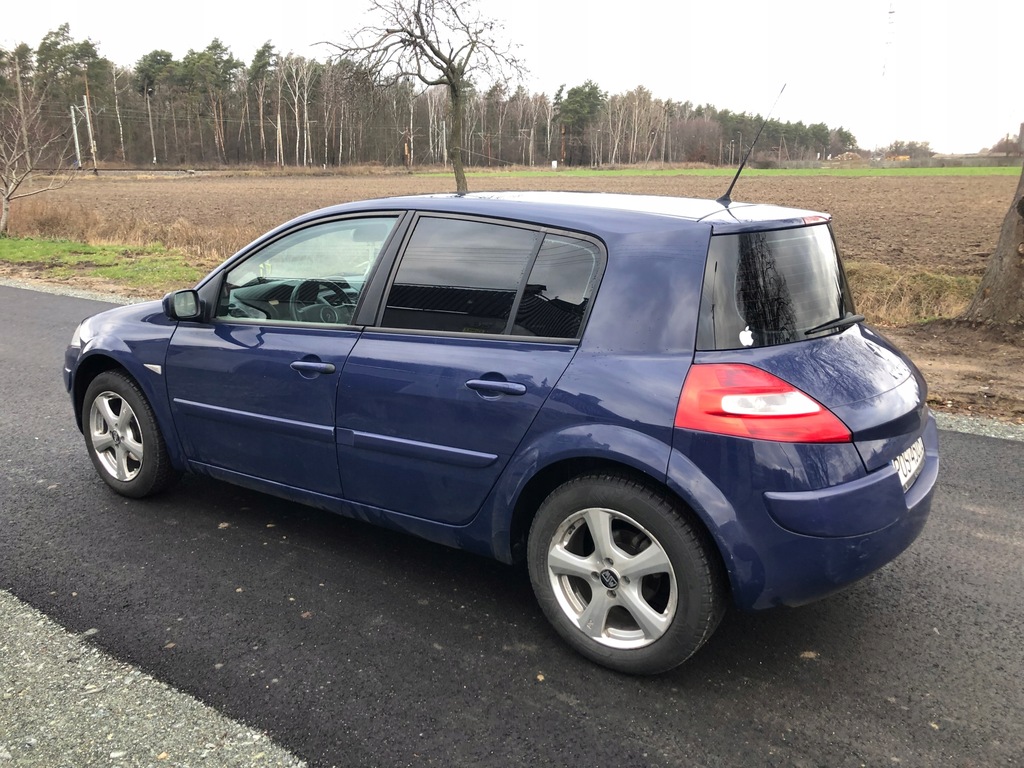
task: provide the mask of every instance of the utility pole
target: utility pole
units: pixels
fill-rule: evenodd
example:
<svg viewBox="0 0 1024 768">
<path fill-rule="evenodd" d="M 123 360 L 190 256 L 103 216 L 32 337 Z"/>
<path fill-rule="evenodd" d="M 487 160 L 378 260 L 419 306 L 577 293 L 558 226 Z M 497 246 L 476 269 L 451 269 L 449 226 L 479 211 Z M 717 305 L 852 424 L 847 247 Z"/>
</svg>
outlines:
<svg viewBox="0 0 1024 768">
<path fill-rule="evenodd" d="M 155 142 L 155 134 L 154 134 L 150 101 L 151 99 L 152 88 L 147 86 L 146 91 L 146 101 L 149 125 L 150 129 L 152 150 L 152 164 L 157 165 L 157 156 Z"/>
<path fill-rule="evenodd" d="M 91 121 L 88 99 L 88 94 L 83 95 L 83 105 L 89 140 L 90 150 L 93 166 L 93 173 L 98 173 L 98 168 L 96 154 L 96 148 Z"/>
<path fill-rule="evenodd" d="M 70 108 L 71 114 L 72 130 L 74 138 L 76 169 L 82 168 L 80 143 L 75 113 L 76 107 L 72 104 Z"/>
</svg>

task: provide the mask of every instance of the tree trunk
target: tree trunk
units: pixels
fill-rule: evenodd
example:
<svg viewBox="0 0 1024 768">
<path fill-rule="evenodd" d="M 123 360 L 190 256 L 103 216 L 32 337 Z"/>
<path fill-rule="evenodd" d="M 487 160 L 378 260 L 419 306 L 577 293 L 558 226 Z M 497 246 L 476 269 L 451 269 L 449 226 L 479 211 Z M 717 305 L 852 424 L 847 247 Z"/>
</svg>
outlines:
<svg viewBox="0 0 1024 768">
<path fill-rule="evenodd" d="M 463 161 L 463 143 L 465 108 L 462 93 L 458 88 L 453 88 L 449 84 L 449 91 L 451 99 L 452 123 L 451 142 L 449 146 L 449 157 L 452 163 L 456 182 L 456 193 L 461 195 L 468 193 L 468 186 Z"/>
<path fill-rule="evenodd" d="M 262 162 L 265 166 L 267 162 L 267 147 L 264 123 L 265 117 L 264 113 L 265 109 L 265 92 L 266 84 L 265 80 L 261 80 L 256 86 L 256 95 L 258 106 L 259 134 Z"/>
<path fill-rule="evenodd" d="M 120 146 L 120 150 L 122 165 L 126 165 L 126 155 L 123 124 L 122 117 L 120 112 L 117 85 L 117 67 L 112 67 L 113 83 L 113 92 L 114 104 L 117 121 Z"/>
<path fill-rule="evenodd" d="M 967 320 L 1003 324 L 1024 325 L 1024 168 L 1011 205 L 1003 221 L 1000 237 L 995 251 L 990 258 L 988 267 L 977 292 L 962 317 Z"/>
<path fill-rule="evenodd" d="M 8 232 L 10 213 L 10 200 L 7 194 L 0 195 L 0 238 L 8 236 Z"/>
</svg>

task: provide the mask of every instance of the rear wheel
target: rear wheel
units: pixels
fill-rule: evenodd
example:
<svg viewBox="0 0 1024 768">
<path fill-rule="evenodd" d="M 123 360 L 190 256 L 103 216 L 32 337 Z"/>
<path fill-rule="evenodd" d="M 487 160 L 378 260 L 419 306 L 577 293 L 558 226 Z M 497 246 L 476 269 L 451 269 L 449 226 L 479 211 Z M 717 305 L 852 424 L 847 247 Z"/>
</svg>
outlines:
<svg viewBox="0 0 1024 768">
<path fill-rule="evenodd" d="M 678 509 L 668 497 L 638 482 L 615 475 L 590 475 L 574 479 L 556 489 L 542 504 L 529 533 L 528 560 L 531 580 L 541 608 L 558 632 L 579 652 L 602 665 L 628 673 L 651 674 L 668 670 L 684 662 L 712 635 L 725 610 L 724 580 L 707 534 Z"/>
<path fill-rule="evenodd" d="M 89 455 L 100 476 L 112 489 L 125 496 L 138 498 L 162 492 L 178 478 L 171 464 L 164 440 L 149 403 L 136 383 L 122 372 L 108 371 L 97 376 L 88 387 L 83 406 L 83 430 Z"/>
</svg>

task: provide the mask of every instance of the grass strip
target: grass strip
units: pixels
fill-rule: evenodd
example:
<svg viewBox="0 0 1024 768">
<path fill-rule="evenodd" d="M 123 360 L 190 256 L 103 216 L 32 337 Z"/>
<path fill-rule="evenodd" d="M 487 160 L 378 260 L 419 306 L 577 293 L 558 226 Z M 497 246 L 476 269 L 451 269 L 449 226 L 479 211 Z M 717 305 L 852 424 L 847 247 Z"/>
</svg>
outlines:
<svg viewBox="0 0 1024 768">
<path fill-rule="evenodd" d="M 73 241 L 24 238 L 0 238 L 0 264 L 20 270 L 23 274 L 47 280 L 62 281 L 77 277 L 96 278 L 120 284 L 137 292 L 156 293 L 168 288 L 194 284 L 203 274 L 199 269 L 187 265 L 182 254 L 159 245 L 141 247 L 117 245 L 92 245 Z"/>
</svg>

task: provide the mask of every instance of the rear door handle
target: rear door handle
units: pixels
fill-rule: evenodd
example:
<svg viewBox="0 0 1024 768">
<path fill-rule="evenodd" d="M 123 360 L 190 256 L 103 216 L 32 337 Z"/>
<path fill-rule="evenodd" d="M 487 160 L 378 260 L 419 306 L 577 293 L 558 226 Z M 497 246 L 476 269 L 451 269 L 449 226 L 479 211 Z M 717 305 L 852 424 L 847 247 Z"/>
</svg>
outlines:
<svg viewBox="0 0 1024 768">
<path fill-rule="evenodd" d="M 304 373 L 325 374 L 334 373 L 336 369 L 334 363 L 329 363 L 314 361 L 297 360 L 291 363 L 290 367 L 300 373 Z"/>
<path fill-rule="evenodd" d="M 503 394 L 516 396 L 520 396 L 525 394 L 527 390 L 526 386 L 522 384 L 513 382 L 478 379 L 474 379 L 466 382 L 466 386 L 471 389 L 485 395 L 492 394 Z"/>
</svg>

